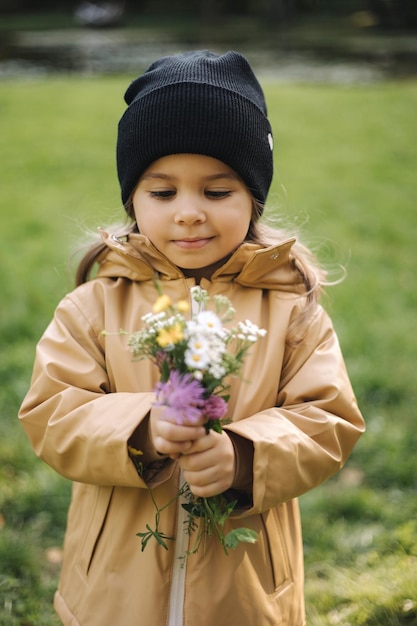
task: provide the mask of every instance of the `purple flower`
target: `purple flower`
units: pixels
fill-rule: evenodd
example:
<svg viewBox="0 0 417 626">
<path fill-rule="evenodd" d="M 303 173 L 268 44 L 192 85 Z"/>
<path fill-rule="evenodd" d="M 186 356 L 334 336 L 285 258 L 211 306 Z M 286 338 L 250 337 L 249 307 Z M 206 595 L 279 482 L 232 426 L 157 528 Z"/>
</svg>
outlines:
<svg viewBox="0 0 417 626">
<path fill-rule="evenodd" d="M 167 381 L 158 383 L 156 387 L 157 400 L 156 404 L 166 406 L 167 408 L 167 417 L 176 423 L 180 425 L 184 423 L 197 423 L 203 413 L 204 399 L 204 389 L 198 380 L 189 374 L 182 375 L 176 370 L 172 370 Z"/>
<path fill-rule="evenodd" d="M 211 395 L 204 401 L 203 410 L 204 415 L 206 416 L 208 420 L 221 420 L 227 412 L 227 403 L 221 396 Z"/>
</svg>

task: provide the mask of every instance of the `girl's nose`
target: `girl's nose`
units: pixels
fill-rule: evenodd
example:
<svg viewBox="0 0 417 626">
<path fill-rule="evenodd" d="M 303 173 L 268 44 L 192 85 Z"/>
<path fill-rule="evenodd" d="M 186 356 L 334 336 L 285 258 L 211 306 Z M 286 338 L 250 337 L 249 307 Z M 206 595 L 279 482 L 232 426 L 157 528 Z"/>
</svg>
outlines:
<svg viewBox="0 0 417 626">
<path fill-rule="evenodd" d="M 175 211 L 174 220 L 176 224 L 185 224 L 189 225 L 197 223 L 202 223 L 206 221 L 206 216 L 204 212 L 199 205 L 198 199 L 188 198 L 178 198 L 178 206 Z"/>
</svg>

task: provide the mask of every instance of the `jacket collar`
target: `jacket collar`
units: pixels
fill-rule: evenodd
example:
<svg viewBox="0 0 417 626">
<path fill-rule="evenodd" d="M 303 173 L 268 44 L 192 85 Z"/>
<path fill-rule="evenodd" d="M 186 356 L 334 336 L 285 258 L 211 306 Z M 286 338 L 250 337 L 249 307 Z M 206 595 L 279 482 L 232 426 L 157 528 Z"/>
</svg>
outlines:
<svg viewBox="0 0 417 626">
<path fill-rule="evenodd" d="M 264 247 L 258 244 L 247 242 L 243 243 L 222 266 L 212 275 L 212 280 L 225 283 L 234 282 L 243 286 L 272 289 L 281 289 L 300 292 L 304 290 L 302 280 L 290 259 L 290 251 L 296 239 L 292 238 L 279 243 Z M 104 252 L 99 260 L 100 265 L 97 277 L 123 277 L 139 282 L 154 279 L 156 273 L 160 280 L 175 280 L 184 278 L 184 274 L 162 254 L 156 249 L 146 236 L 138 234 L 131 234 L 125 237 L 119 237 L 101 230 L 100 234 L 108 249 Z"/>
</svg>

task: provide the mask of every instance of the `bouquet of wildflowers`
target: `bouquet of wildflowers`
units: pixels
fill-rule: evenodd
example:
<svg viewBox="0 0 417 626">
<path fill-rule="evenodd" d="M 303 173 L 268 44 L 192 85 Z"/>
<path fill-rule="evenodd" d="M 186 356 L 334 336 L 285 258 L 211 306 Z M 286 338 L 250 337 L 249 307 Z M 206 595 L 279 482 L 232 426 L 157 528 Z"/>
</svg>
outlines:
<svg viewBox="0 0 417 626">
<path fill-rule="evenodd" d="M 251 345 L 267 332 L 248 321 L 239 322 L 236 327 L 227 328 L 223 325 L 233 319 L 234 310 L 227 297 L 220 295 L 214 296 L 214 311 L 205 309 L 210 299 L 207 292 L 199 287 L 191 289 L 191 296 L 197 310 L 188 320 L 185 316 L 190 308 L 188 302 L 183 301 L 173 304 L 168 296 L 161 293 L 158 285 L 159 296 L 151 312 L 143 316 L 144 328 L 129 335 L 129 347 L 135 359 L 148 358 L 155 363 L 160 372 L 160 381 L 156 387 L 156 404 L 165 406 L 172 420 L 179 424 L 198 422 L 203 415 L 207 432 L 211 429 L 221 433 L 227 409 L 228 393 L 227 377 L 238 374 L 246 354 Z M 227 555 L 228 548 L 235 548 L 240 541 L 256 542 L 256 532 L 243 528 L 235 529 L 224 536 L 223 527 L 237 503 L 223 494 L 207 498 L 195 497 L 186 483 L 180 489 L 176 497 L 183 495 L 186 501 L 183 506 L 188 513 L 187 532 L 191 533 L 198 529 L 196 542 L 186 556 L 197 551 L 204 535 L 216 535 Z M 138 534 L 142 539 L 142 551 L 153 536 L 166 550 L 168 537 L 159 529 L 160 512 L 172 502 L 159 509 L 150 490 L 156 510 L 154 530 L 147 524 L 147 530 Z M 141 451 L 130 448 L 130 453 L 140 474 L 143 470 L 140 460 Z"/>
</svg>

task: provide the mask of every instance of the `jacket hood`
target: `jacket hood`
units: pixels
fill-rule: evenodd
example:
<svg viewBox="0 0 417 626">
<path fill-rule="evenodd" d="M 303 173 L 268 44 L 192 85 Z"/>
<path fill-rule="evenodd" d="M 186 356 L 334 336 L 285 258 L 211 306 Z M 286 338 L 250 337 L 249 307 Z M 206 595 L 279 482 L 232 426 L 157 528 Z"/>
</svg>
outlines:
<svg viewBox="0 0 417 626">
<path fill-rule="evenodd" d="M 226 262 L 212 275 L 212 281 L 225 282 L 234 282 L 243 286 L 303 293 L 305 289 L 302 278 L 295 268 L 290 255 L 291 249 L 295 242 L 295 238 L 291 238 L 280 243 L 269 246 L 248 242 L 241 244 Z M 160 280 L 177 280 L 185 277 L 183 272 L 156 249 L 146 236 L 139 234 L 131 234 L 122 237 L 100 230 L 101 236 L 107 247 L 99 259 L 99 269 L 96 277 L 118 278 L 120 277 L 139 282 L 153 280 L 156 271 Z"/>
</svg>

